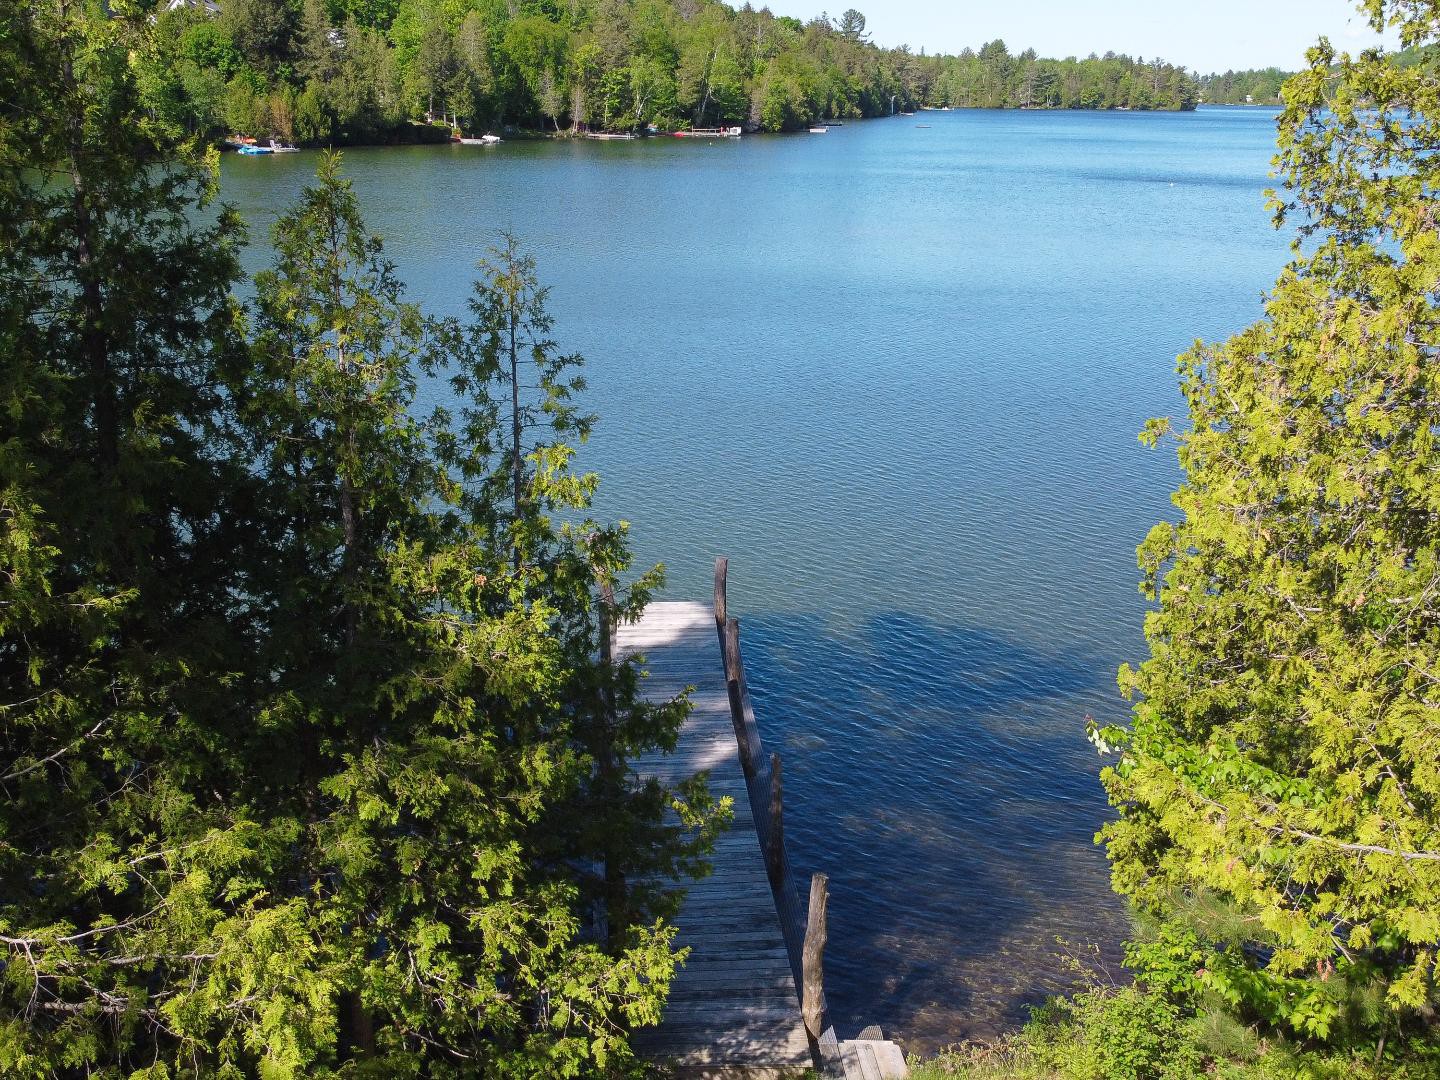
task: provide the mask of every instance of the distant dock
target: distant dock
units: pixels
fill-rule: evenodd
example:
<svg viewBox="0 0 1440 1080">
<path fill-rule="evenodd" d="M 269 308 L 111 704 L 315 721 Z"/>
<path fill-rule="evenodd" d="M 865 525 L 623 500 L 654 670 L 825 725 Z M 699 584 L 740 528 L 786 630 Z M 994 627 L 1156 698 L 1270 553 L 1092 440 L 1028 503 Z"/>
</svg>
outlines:
<svg viewBox="0 0 1440 1080">
<path fill-rule="evenodd" d="M 646 697 L 663 701 L 693 686 L 692 707 L 674 754 L 652 754 L 633 763 L 637 774 L 674 782 L 708 770 L 712 794 L 734 799 L 734 824 L 717 843 L 710 876 L 690 886 L 678 917 L 676 946 L 690 948 L 689 958 L 674 978 L 662 1024 L 634 1036 L 636 1051 L 651 1060 L 669 1062 L 678 1076 L 700 1080 L 767 1080 L 802 1076 L 811 1068 L 848 1080 L 899 1080 L 907 1075 L 900 1049 L 867 1028 L 869 1038 L 840 1042 L 831 1026 L 824 998 L 822 961 L 828 879 L 817 873 L 809 885 L 810 910 L 802 909 L 783 841 L 783 775 L 778 754 L 765 755 L 745 680 L 739 645 L 739 624 L 726 613 L 727 560 L 717 560 L 714 610 L 695 602 L 651 603 L 638 623 L 617 627 L 615 645 L 618 655 L 643 654 L 650 677 L 642 684 Z"/>
</svg>

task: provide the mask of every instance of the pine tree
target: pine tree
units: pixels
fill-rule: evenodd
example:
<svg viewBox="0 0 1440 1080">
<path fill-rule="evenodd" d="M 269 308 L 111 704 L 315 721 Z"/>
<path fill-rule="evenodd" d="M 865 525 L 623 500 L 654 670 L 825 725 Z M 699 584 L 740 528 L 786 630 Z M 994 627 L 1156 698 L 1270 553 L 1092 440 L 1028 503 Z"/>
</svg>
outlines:
<svg viewBox="0 0 1440 1080">
<path fill-rule="evenodd" d="M 1118 890 L 1182 928 L 1205 955 L 1195 984 L 1241 1010 L 1308 1037 L 1379 1039 L 1434 1030 L 1440 926 L 1440 519 L 1440 363 L 1436 297 L 1440 292 L 1440 204 L 1432 178 L 1440 121 L 1435 75 L 1440 29 L 1434 1 L 1366 0 L 1365 9 L 1377 30 L 1387 21 L 1424 60 L 1412 69 L 1377 51 L 1337 56 L 1327 42 L 1310 51 L 1309 68 L 1288 82 L 1278 134 L 1285 189 L 1276 197 L 1277 221 L 1299 224 L 1294 258 L 1267 299 L 1264 320 L 1221 345 L 1196 345 L 1179 363 L 1191 424 L 1178 440 L 1185 479 L 1174 499 L 1185 519 L 1156 527 L 1139 550 L 1148 596 L 1159 604 L 1145 624 L 1152 655 L 1138 671 L 1122 670 L 1121 686 L 1137 698 L 1132 731 L 1096 733 L 1122 755 L 1103 777 L 1120 817 L 1104 830 Z M 1169 426 L 1156 421 L 1146 435 L 1157 440 Z"/>
</svg>

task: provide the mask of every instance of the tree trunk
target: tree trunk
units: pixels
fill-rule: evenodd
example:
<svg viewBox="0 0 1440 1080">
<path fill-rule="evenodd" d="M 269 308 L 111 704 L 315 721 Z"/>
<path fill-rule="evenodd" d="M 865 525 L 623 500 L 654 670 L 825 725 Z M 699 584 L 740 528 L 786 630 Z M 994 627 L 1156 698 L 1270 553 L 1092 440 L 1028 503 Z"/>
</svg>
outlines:
<svg viewBox="0 0 1440 1080">
<path fill-rule="evenodd" d="M 513 525 L 518 528 L 521 515 L 523 476 L 523 465 L 521 441 L 522 431 L 518 376 L 517 329 L 518 313 L 513 299 L 509 306 L 509 357 L 511 381 L 512 429 L 511 465 L 512 469 Z M 519 569 L 521 555 L 517 537 L 513 541 L 513 560 L 515 568 Z"/>
<path fill-rule="evenodd" d="M 84 154 L 83 116 L 76 112 L 71 115 L 69 127 L 70 177 L 73 189 L 72 207 L 76 242 L 75 256 L 81 333 L 81 349 L 90 382 L 94 414 L 97 462 L 102 477 L 112 475 L 119 461 L 119 416 L 118 393 L 111 361 L 104 317 L 104 298 L 95 266 L 94 223 L 87 185 L 79 164 Z M 72 61 L 67 50 L 64 54 L 62 71 L 67 90 L 78 92 Z M 68 3 L 61 3 L 60 10 L 61 19 L 68 18 Z"/>
<path fill-rule="evenodd" d="M 711 95 L 711 75 L 714 64 L 718 58 L 718 48 L 713 52 L 703 78 L 705 88 L 701 103 L 697 111 L 694 123 L 696 127 L 704 126 L 703 120 Z"/>
</svg>

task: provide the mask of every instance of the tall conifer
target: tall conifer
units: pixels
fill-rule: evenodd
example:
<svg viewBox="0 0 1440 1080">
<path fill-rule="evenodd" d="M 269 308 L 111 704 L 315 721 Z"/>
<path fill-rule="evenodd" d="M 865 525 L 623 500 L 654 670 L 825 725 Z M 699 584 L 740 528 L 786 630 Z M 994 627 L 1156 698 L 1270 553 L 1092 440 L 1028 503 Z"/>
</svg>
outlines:
<svg viewBox="0 0 1440 1080">
<path fill-rule="evenodd" d="M 4 571 L 0 583 L 0 932 L 7 955 L 0 983 L 0 1071 L 10 1076 L 126 1070 L 252 1044 L 285 1009 L 296 925 L 260 917 L 273 850 L 287 839 L 248 815 L 238 796 L 251 774 L 245 751 L 250 717 L 234 684 L 255 642 L 237 547 L 257 513 L 248 473 L 233 453 L 231 416 L 219 387 L 227 372 L 242 366 L 231 301 L 238 223 L 209 205 L 215 164 L 173 140 L 140 104 L 133 64 L 149 50 L 149 19 L 121 4 L 109 18 L 75 4 L 4 2 L 0 70 L 8 112 L 0 129 L 0 347 L 4 400 L 0 456 Z M 289 1041 L 277 1036 L 274 1054 L 284 1061 Z"/>
<path fill-rule="evenodd" d="M 1132 731 L 1098 733 L 1122 755 L 1104 777 L 1120 819 L 1104 830 L 1117 888 L 1168 921 L 1176 958 L 1200 949 L 1193 988 L 1308 1038 L 1385 1038 L 1434 1030 L 1440 945 L 1440 695 L 1440 317 L 1440 201 L 1435 184 L 1435 148 L 1440 145 L 1440 9 L 1433 0 L 1368 0 L 1363 6 L 1377 30 L 1389 23 L 1419 62 L 1407 65 L 1379 51 L 1339 56 L 1325 41 L 1309 53 L 1310 67 L 1287 83 L 1279 131 L 1283 189 L 1276 198 L 1277 221 L 1299 225 L 1294 259 L 1267 298 L 1264 320 L 1221 345 L 1197 345 L 1179 364 L 1191 423 L 1178 440 L 1185 479 L 1175 498 L 1184 520 L 1157 526 L 1139 550 L 1148 595 L 1159 603 L 1145 624 L 1152 655 L 1138 671 L 1122 670 L 1121 685 L 1137 698 Z M 1146 434 L 1158 439 L 1168 426 L 1156 421 Z"/>
</svg>

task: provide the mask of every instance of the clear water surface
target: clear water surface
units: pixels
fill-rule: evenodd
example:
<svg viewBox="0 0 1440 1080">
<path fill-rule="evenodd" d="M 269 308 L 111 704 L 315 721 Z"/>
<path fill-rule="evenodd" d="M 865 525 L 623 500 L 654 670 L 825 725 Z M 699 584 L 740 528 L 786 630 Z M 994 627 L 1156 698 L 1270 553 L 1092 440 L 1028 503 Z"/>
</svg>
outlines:
<svg viewBox="0 0 1440 1080">
<path fill-rule="evenodd" d="M 1107 813 L 1082 718 L 1124 719 L 1113 673 L 1144 654 L 1134 547 L 1170 507 L 1174 453 L 1142 449 L 1135 436 L 1147 417 L 1180 411 L 1173 358 L 1196 338 L 1221 339 L 1259 316 L 1261 295 L 1288 255 L 1262 207 L 1274 134 L 1269 112 L 1214 108 L 1190 114 L 951 112 L 848 124 L 822 136 L 353 150 L 344 167 L 414 296 L 438 312 L 461 313 L 472 266 L 502 227 L 515 230 L 539 260 L 563 348 L 583 351 L 600 425 L 581 462 L 603 473 L 601 512 L 632 521 L 639 560 L 667 564 L 670 598 L 708 599 L 714 555 L 731 556 L 731 607 L 742 617 L 748 668 L 765 739 L 786 757 L 787 830 L 796 872 L 832 875 L 828 994 L 843 1035 L 872 1022 L 918 1050 L 1015 1025 L 1047 989 L 1065 985 L 1056 938 L 1115 946 L 1127 924 L 1092 836 Z M 268 227 L 314 170 L 314 155 L 225 159 L 222 190 L 252 224 L 251 268 L 266 262 Z"/>
</svg>

